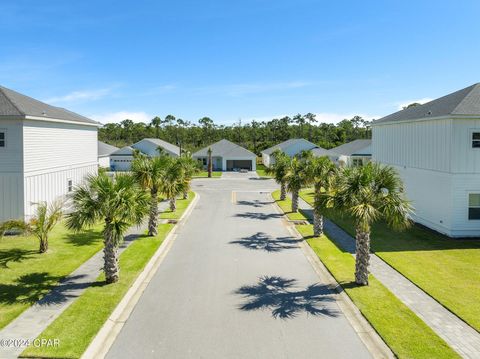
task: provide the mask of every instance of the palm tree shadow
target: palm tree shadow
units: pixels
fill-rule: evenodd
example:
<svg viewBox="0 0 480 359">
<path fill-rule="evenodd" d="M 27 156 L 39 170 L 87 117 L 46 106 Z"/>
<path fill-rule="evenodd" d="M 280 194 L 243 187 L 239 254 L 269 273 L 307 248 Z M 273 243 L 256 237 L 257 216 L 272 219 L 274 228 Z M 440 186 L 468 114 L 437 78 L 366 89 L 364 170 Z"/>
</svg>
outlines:
<svg viewBox="0 0 480 359">
<path fill-rule="evenodd" d="M 9 268 L 8 265 L 11 262 L 21 262 L 32 257 L 34 255 L 38 253 L 38 251 L 32 250 L 27 250 L 15 248 L 10 249 L 6 250 L 1 250 L 0 253 L 0 267 L 5 268 Z"/>
<path fill-rule="evenodd" d="M 228 243 L 233 244 L 238 244 L 248 249 L 257 250 L 262 250 L 268 252 L 279 252 L 283 250 L 290 249 L 299 248 L 298 244 L 303 240 L 299 239 L 295 239 L 291 237 L 284 237 L 272 238 L 267 234 L 263 232 L 258 232 L 253 235 L 248 237 L 244 237 L 238 240 L 232 241 Z"/>
<path fill-rule="evenodd" d="M 250 219 L 265 220 L 280 218 L 284 217 L 283 216 L 282 214 L 275 213 L 271 213 L 265 214 L 267 213 L 253 212 L 244 212 L 246 213 L 241 213 L 235 214 L 235 217 L 246 218 Z"/>
<path fill-rule="evenodd" d="M 236 201 L 237 205 L 251 206 L 257 208 L 272 204 L 272 202 L 256 200 L 250 201 L 242 200 L 240 201 Z"/>
<path fill-rule="evenodd" d="M 103 240 L 102 236 L 100 231 L 90 228 L 77 233 L 73 233 L 69 232 L 65 236 L 68 242 L 69 242 L 75 246 L 87 246 L 91 245 L 96 242 Z"/>
<path fill-rule="evenodd" d="M 338 311 L 321 304 L 335 301 L 332 295 L 332 291 L 329 287 L 319 284 L 315 284 L 299 289 L 296 285 L 298 280 L 292 279 L 288 279 L 276 276 L 264 276 L 259 279 L 258 284 L 240 287 L 233 293 L 240 295 L 246 299 L 245 303 L 239 306 L 239 309 L 243 311 L 266 310 L 271 310 L 273 318 L 288 319 L 294 318 L 301 313 L 317 316 L 321 315 L 331 317 L 335 317 L 339 315 Z"/>
</svg>

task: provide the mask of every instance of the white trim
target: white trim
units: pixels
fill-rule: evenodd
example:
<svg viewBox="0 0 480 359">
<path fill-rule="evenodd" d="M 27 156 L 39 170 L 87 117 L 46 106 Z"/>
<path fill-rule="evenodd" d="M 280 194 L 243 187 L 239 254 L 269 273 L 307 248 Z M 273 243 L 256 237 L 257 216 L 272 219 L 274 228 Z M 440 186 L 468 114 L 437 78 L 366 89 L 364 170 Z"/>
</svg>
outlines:
<svg viewBox="0 0 480 359">
<path fill-rule="evenodd" d="M 89 126 L 96 127 L 98 128 L 103 126 L 102 124 L 98 123 L 92 123 L 76 121 L 71 121 L 67 120 L 44 117 L 31 116 L 27 115 L 23 118 L 26 120 L 43 121 L 50 122 L 65 123 L 79 125 Z"/>
<path fill-rule="evenodd" d="M 480 115 L 446 115 L 444 116 L 430 117 L 413 119 L 403 120 L 391 120 L 383 122 L 377 122 L 375 121 L 371 123 L 371 127 L 376 126 L 389 125 L 401 123 L 418 122 L 428 121 L 432 120 L 436 120 L 453 119 L 451 120 L 460 119 L 465 119 L 480 120 Z M 376 121 L 380 121 L 380 118 L 379 120 Z"/>
</svg>

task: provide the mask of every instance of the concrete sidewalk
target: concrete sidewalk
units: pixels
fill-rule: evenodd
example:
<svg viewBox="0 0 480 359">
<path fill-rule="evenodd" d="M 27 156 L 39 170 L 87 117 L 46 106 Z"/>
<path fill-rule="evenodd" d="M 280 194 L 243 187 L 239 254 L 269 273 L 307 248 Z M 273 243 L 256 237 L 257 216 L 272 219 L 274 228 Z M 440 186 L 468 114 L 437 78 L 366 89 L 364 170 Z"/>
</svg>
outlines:
<svg viewBox="0 0 480 359">
<path fill-rule="evenodd" d="M 376 278 L 416 314 L 428 325 L 456 351 L 464 358 L 480 358 L 480 333 L 474 329 L 447 309 L 405 277 L 377 256 L 372 253 L 370 263 L 370 271 Z M 355 239 L 330 220 L 325 219 L 324 224 L 324 228 L 329 237 L 335 241 L 341 248 L 355 256 Z M 313 218 L 312 207 L 300 197 L 299 202 L 299 208 L 303 210 L 309 218 Z"/>
<path fill-rule="evenodd" d="M 103 267 L 103 250 L 101 250 L 93 256 L 64 279 L 50 292 L 39 301 L 26 310 L 0 331 L 0 339 L 28 339 L 32 340 L 36 338 L 91 285 L 94 283 L 101 272 Z M 134 227 L 129 230 L 119 249 L 120 254 L 140 235 L 144 233 L 146 229 L 146 224 L 136 228 Z M 17 358 L 26 347 L 0 347 L 0 358 L 4 359 Z M 164 201 L 159 204 L 159 211 L 164 211 L 168 206 L 168 201 Z"/>
</svg>

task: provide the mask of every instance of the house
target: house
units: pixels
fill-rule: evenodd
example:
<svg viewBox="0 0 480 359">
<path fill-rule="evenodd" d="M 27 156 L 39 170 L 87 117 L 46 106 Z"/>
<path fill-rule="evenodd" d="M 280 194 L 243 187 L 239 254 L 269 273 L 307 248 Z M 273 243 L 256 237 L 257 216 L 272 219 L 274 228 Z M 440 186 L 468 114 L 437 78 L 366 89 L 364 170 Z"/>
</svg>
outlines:
<svg viewBox="0 0 480 359">
<path fill-rule="evenodd" d="M 323 148 L 319 147 L 312 149 L 311 152 L 312 153 L 314 157 L 322 157 L 327 156 L 330 160 L 336 164 L 337 164 L 340 156 L 336 153 L 331 151 L 332 150 L 327 150 Z"/>
<path fill-rule="evenodd" d="M 108 168 L 109 170 L 111 166 L 110 163 L 110 155 L 114 152 L 118 150 L 118 148 L 116 147 L 100 141 L 98 141 L 98 163 L 99 167 L 104 168 Z"/>
<path fill-rule="evenodd" d="M 250 171 L 256 171 L 256 155 L 248 150 L 236 144 L 225 139 L 219 141 L 196 152 L 192 156 L 192 157 L 203 163 L 204 168 L 207 168 L 208 160 L 208 149 L 211 148 L 212 152 L 212 160 L 213 170 L 218 171 L 230 171 L 242 169 L 246 169 Z"/>
<path fill-rule="evenodd" d="M 415 208 L 414 221 L 452 237 L 480 236 L 480 83 L 471 86 L 427 103 L 396 112 L 373 122 L 373 161 L 393 166 L 400 174 L 404 182 L 406 194 Z"/>
<path fill-rule="evenodd" d="M 354 166 L 360 166 L 370 161 L 372 157 L 372 140 L 368 139 L 359 139 L 346 143 L 331 149 L 329 151 L 338 155 L 337 161 L 339 165 Z"/>
<path fill-rule="evenodd" d="M 63 199 L 74 187 L 82 182 L 86 175 L 98 173 L 98 154 L 97 131 L 99 123 L 65 109 L 49 105 L 6 88 L 0 86 L 0 221 L 11 219 L 27 219 L 35 214 L 36 204 L 42 201 L 51 202 L 58 199 Z"/>
<path fill-rule="evenodd" d="M 135 150 L 149 157 L 159 156 L 161 154 L 176 157 L 180 156 L 180 149 L 179 147 L 162 140 L 154 138 L 147 138 L 141 140 L 133 145 L 124 147 L 116 151 L 111 154 L 111 168 L 115 171 L 129 171 L 131 167 L 131 162 L 133 161 Z"/>
<path fill-rule="evenodd" d="M 269 148 L 261 152 L 262 156 L 262 163 L 268 167 L 274 163 L 273 153 L 277 150 L 279 150 L 291 157 L 293 157 L 299 154 L 303 151 L 308 151 L 319 147 L 311 142 L 307 140 L 299 138 L 297 139 L 290 139 Z"/>
</svg>

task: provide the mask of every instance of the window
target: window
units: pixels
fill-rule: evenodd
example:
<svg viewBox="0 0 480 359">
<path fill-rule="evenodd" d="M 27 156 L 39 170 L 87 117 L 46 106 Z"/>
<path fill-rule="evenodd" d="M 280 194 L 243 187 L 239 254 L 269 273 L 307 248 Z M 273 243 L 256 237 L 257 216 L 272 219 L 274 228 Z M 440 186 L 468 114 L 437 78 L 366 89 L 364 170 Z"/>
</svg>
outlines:
<svg viewBox="0 0 480 359">
<path fill-rule="evenodd" d="M 67 182 L 67 190 L 68 192 L 72 192 L 73 188 L 73 182 L 70 178 Z"/>
<path fill-rule="evenodd" d="M 480 132 L 473 132 L 472 135 L 472 148 L 480 148 Z"/>
<path fill-rule="evenodd" d="M 354 158 L 352 164 L 353 162 L 353 166 L 355 167 L 358 167 L 363 165 L 363 161 L 362 159 Z"/>
<path fill-rule="evenodd" d="M 6 146 L 6 131 L 2 131 L 4 130 L 0 131 L 0 148 L 5 148 Z"/>
<path fill-rule="evenodd" d="M 476 193 L 474 194 L 469 194 L 469 204 L 468 219 L 471 220 L 480 220 L 480 193 Z"/>
</svg>

